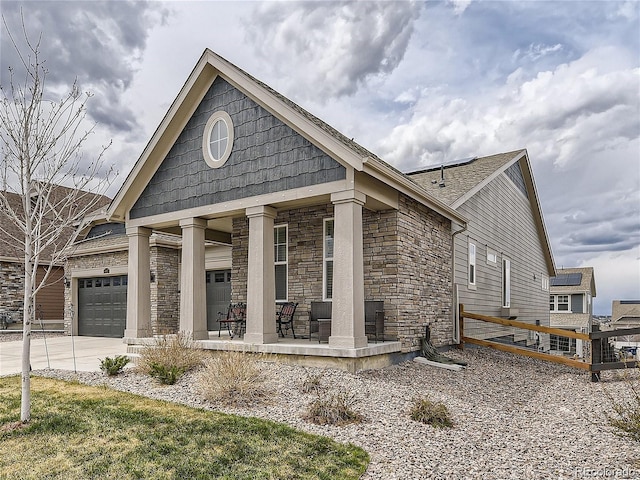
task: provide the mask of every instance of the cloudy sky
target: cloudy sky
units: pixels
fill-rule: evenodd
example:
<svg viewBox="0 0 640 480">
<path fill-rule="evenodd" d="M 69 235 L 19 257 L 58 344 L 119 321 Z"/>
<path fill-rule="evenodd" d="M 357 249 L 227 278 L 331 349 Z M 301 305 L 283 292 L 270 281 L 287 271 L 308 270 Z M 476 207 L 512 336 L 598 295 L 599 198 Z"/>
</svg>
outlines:
<svg viewBox="0 0 640 480">
<path fill-rule="evenodd" d="M 593 266 L 596 270 L 595 314 L 610 314 L 612 299 L 640 299 L 640 3 L 636 1 L 483 1 L 463 0 L 420 3 L 407 2 L 243 2 L 1 1 L 0 10 L 14 37 L 21 38 L 20 10 L 30 39 L 42 34 L 41 49 L 49 70 L 48 87 L 60 95 L 76 77 L 83 89 L 93 92 L 88 115 L 98 124 L 84 154 L 88 157 L 113 139 L 107 157 L 121 172 L 110 194 L 120 186 L 205 48 L 210 48 L 296 102 L 403 171 L 477 155 L 482 156 L 522 148 L 528 149 L 557 267 Z M 0 51 L 1 83 L 6 86 L 8 66 L 18 64 L 3 24 Z"/>
</svg>

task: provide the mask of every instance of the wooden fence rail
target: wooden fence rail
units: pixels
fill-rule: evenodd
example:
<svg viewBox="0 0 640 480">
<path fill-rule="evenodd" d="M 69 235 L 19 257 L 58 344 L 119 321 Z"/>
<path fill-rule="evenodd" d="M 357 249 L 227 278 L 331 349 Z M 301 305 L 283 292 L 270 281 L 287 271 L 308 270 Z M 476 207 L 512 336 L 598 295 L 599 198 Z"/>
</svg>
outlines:
<svg viewBox="0 0 640 480">
<path fill-rule="evenodd" d="M 592 381 L 599 381 L 600 371 L 615 369 L 632 368 L 636 366 L 637 361 L 613 361 L 605 362 L 602 358 L 602 340 L 614 336 L 620 336 L 640 334 L 640 328 L 634 328 L 584 333 L 537 325 L 495 317 L 466 312 L 462 303 L 459 307 L 459 327 L 460 339 L 459 348 L 463 348 L 465 342 L 507 352 L 562 364 L 592 372 Z M 488 340 L 484 340 L 464 336 L 464 318 L 512 327 L 587 341 L 591 343 L 591 356 L 589 362 L 541 352 Z"/>
</svg>

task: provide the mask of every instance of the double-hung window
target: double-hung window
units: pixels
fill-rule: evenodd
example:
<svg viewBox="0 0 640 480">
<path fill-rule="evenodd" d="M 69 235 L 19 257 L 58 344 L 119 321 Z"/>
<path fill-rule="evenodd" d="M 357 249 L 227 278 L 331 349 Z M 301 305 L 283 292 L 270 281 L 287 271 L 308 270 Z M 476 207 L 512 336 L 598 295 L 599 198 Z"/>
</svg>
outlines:
<svg viewBox="0 0 640 480">
<path fill-rule="evenodd" d="M 287 301 L 288 295 L 288 252 L 287 243 L 288 232 L 287 225 L 279 225 L 274 227 L 274 247 L 275 279 L 276 301 Z"/>
<path fill-rule="evenodd" d="M 550 311 L 555 312 L 570 312 L 569 305 L 569 295 L 550 295 Z"/>
<path fill-rule="evenodd" d="M 323 227 L 323 300 L 332 300 L 333 280 L 333 262 L 334 240 L 334 219 L 325 219 Z"/>
</svg>

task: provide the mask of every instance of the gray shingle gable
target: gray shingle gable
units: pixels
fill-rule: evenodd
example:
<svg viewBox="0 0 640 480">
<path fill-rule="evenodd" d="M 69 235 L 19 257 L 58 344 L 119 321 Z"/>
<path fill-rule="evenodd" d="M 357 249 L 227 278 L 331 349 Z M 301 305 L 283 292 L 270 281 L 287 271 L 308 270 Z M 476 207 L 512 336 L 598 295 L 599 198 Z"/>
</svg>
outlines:
<svg viewBox="0 0 640 480">
<path fill-rule="evenodd" d="M 156 172 L 131 210 L 130 218 L 137 218 L 234 200 L 264 194 L 344 179 L 346 175 L 345 168 L 291 128 L 220 77 L 217 77 Z M 230 157 L 221 168 L 211 169 L 204 160 L 202 152 L 202 139 L 206 123 L 211 114 L 219 110 L 224 110 L 231 116 L 234 127 L 234 143 Z"/>
</svg>

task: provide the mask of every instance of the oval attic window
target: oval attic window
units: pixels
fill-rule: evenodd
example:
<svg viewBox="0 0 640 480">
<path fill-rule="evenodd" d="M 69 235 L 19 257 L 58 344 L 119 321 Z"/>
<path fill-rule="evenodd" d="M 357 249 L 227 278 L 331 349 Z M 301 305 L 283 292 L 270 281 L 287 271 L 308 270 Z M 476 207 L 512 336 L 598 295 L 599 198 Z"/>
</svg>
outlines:
<svg viewBox="0 0 640 480">
<path fill-rule="evenodd" d="M 203 153 L 206 163 L 213 168 L 219 168 L 226 162 L 230 155 L 233 142 L 233 126 L 231 118 L 226 112 L 219 111 L 212 114 L 206 125 L 203 137 Z"/>
</svg>

